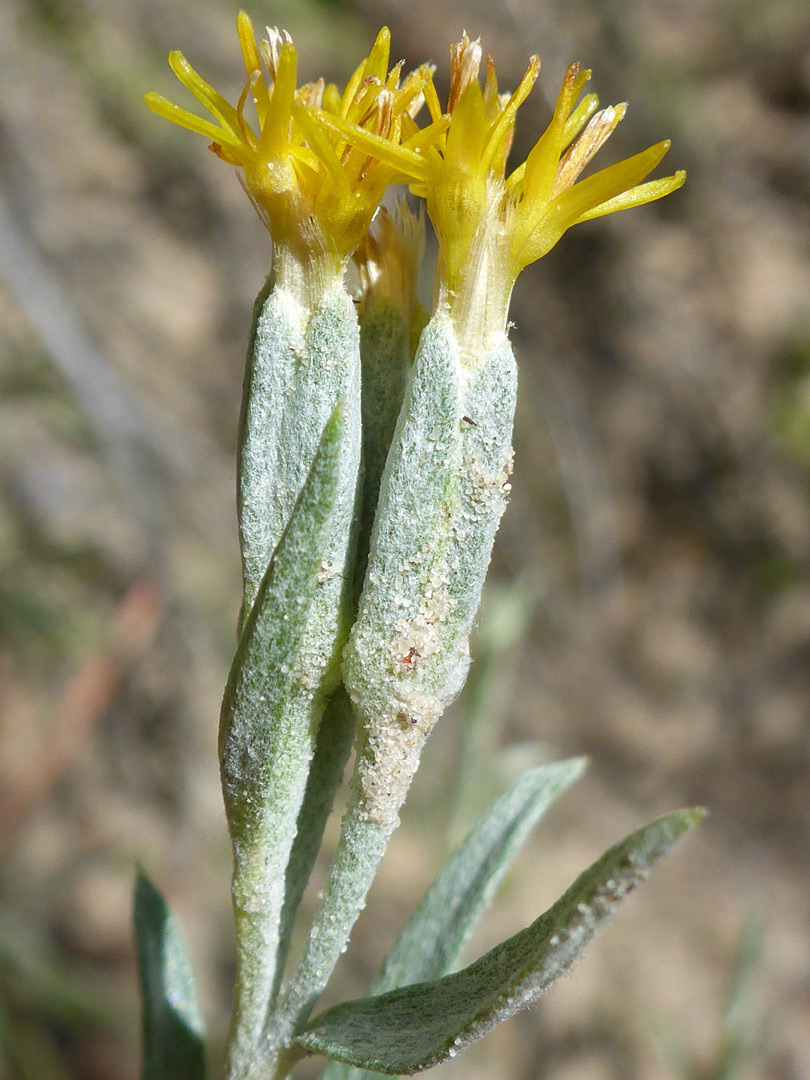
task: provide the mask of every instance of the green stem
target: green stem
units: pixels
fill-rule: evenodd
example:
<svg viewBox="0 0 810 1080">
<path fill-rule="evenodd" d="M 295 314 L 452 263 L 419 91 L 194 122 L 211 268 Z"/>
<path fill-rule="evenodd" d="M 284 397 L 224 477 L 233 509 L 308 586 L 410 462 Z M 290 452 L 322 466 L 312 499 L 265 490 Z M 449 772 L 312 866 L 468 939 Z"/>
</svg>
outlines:
<svg viewBox="0 0 810 1080">
<path fill-rule="evenodd" d="M 284 901 L 285 868 L 295 826 L 295 810 L 301 805 L 312 748 L 311 744 L 289 758 L 297 758 L 295 769 L 290 760 L 286 761 L 287 770 L 277 770 L 273 786 L 275 814 L 267 829 L 250 846 L 234 842 L 234 867 L 232 894 L 236 934 L 236 972 L 232 1018 L 225 1073 L 227 1080 L 248 1080 L 263 1035 L 265 1019 L 276 981 L 278 959 L 280 914 Z M 285 805 L 289 810 L 282 821 L 279 812 Z"/>
<path fill-rule="evenodd" d="M 286 872 L 284 902 L 280 922 L 278 956 L 273 994 L 273 1000 L 277 993 L 289 949 L 294 920 L 318 854 L 326 824 L 352 748 L 355 727 L 353 709 L 344 689 L 340 686 L 328 703 L 318 733 L 316 748 L 298 821 L 297 830 Z"/>
<path fill-rule="evenodd" d="M 266 1045 L 270 1053 L 279 1054 L 306 1021 L 327 983 L 339 958 L 345 950 L 352 930 L 365 902 L 376 872 L 397 822 L 396 817 L 378 821 L 369 817 L 362 785 L 357 778 L 362 768 L 358 765 L 336 852 L 313 921 L 305 950 L 269 1018 Z M 364 745 L 358 749 L 358 759 L 369 753 Z"/>
</svg>

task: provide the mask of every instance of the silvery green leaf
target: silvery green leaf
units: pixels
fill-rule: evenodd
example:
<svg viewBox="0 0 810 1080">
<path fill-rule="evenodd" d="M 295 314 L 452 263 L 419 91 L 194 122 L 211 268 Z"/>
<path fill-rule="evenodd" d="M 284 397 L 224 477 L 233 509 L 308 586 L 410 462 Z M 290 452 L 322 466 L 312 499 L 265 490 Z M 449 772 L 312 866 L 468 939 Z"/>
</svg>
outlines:
<svg viewBox="0 0 810 1080">
<path fill-rule="evenodd" d="M 257 298 L 245 376 L 238 446 L 237 476 L 238 488 L 237 504 L 245 590 L 244 618 L 251 606 L 271 556 L 277 546 L 308 475 L 325 426 L 339 400 L 343 402 L 345 430 L 340 452 L 338 492 L 324 559 L 336 572 L 324 577 L 315 605 L 323 610 L 317 621 L 324 626 L 309 644 L 316 667 L 328 669 L 332 689 L 336 684 L 341 642 L 335 642 L 349 616 L 343 608 L 351 592 L 351 574 L 343 573 L 353 544 L 361 444 L 359 327 L 354 304 L 341 285 L 327 291 L 312 309 L 303 306 L 299 296 L 280 285 L 268 285 Z"/>
<path fill-rule="evenodd" d="M 299 733 L 285 731 L 285 708 L 295 680 L 297 654 L 309 622 L 310 609 L 317 589 L 337 490 L 340 446 L 344 431 L 342 408 L 338 406 L 328 421 L 306 483 L 293 510 L 292 516 L 270 561 L 244 625 L 225 690 L 220 727 L 220 753 L 225 799 L 232 831 L 237 837 L 245 823 L 266 817 L 264 799 L 278 780 L 277 771 L 284 768 L 289 751 L 285 736 L 295 739 Z"/>
<path fill-rule="evenodd" d="M 381 972 L 373 982 L 370 993 L 378 994 L 402 986 L 443 976 L 452 970 L 522 844 L 535 824 L 550 806 L 581 774 L 585 765 L 584 759 L 578 758 L 533 769 L 519 778 L 496 800 L 446 862 L 438 877 L 385 959 Z"/>
<path fill-rule="evenodd" d="M 362 417 L 363 471 L 358 556 L 358 576 L 361 585 L 367 559 L 369 543 L 382 475 L 403 398 L 410 365 L 410 327 L 407 310 L 392 300 L 379 300 L 363 313 L 360 331 L 362 374 Z"/>
<path fill-rule="evenodd" d="M 450 857 L 387 956 L 380 972 L 370 986 L 369 993 L 378 995 L 398 987 L 439 978 L 452 970 L 524 840 L 554 800 L 581 775 L 586 761 L 581 758 L 531 769 L 511 784 L 482 817 Z M 321 1080 L 367 1080 L 366 1073 L 332 1061 L 323 1072 Z"/>
<path fill-rule="evenodd" d="M 139 870 L 135 885 L 133 911 L 142 1006 L 142 1080 L 205 1080 L 204 1030 L 190 961 L 181 931 L 165 900 L 145 874 Z"/>
<path fill-rule="evenodd" d="M 339 840 L 326 882 L 322 890 L 304 950 L 281 993 L 268 1019 L 265 1044 L 275 1051 L 288 1042 L 307 1020 L 325 987 L 338 960 L 343 953 L 389 841 L 392 829 L 389 824 L 381 824 L 362 813 L 356 780 L 342 824 Z"/>
<path fill-rule="evenodd" d="M 517 368 L 506 337 L 473 362 L 461 355 L 447 313 L 434 317 L 423 332 L 385 466 L 358 615 L 344 653 L 343 679 L 359 720 L 355 776 L 337 850 L 315 914 L 309 940 L 271 1021 L 281 1040 L 304 1024 L 347 944 L 419 762 L 423 745 L 441 712 L 460 687 L 467 670 L 469 639 L 497 526 L 507 499 Z"/>
<path fill-rule="evenodd" d="M 345 429 L 340 405 L 328 421 L 308 478 L 246 618 L 226 687 L 221 714 L 220 757 L 223 790 L 234 855 L 232 894 L 237 933 L 237 969 L 235 1011 L 239 1021 L 228 1048 L 240 1060 L 249 1060 L 260 1040 L 266 1013 L 275 984 L 280 916 L 284 900 L 284 880 L 316 739 L 320 710 L 310 707 L 301 684 L 302 656 L 323 565 L 339 481 L 340 448 Z"/>
<path fill-rule="evenodd" d="M 532 1002 L 558 977 L 566 972 L 600 925 L 685 833 L 705 815 L 703 810 L 684 810 L 660 818 L 621 841 L 584 872 L 552 907 L 527 928 L 508 939 L 463 970 L 439 980 L 397 989 L 380 996 L 343 1003 L 316 1017 L 295 1041 L 306 1051 L 314 1051 L 369 1070 L 389 1074 L 409 1074 L 426 1069 L 447 1059 Z"/>
</svg>

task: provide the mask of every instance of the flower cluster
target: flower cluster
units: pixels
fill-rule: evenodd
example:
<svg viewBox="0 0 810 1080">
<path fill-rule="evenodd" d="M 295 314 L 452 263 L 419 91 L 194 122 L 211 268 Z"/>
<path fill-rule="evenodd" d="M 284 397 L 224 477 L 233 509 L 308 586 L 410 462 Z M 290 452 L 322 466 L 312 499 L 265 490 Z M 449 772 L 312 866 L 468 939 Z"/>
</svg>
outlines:
<svg viewBox="0 0 810 1080">
<path fill-rule="evenodd" d="M 316 122 L 316 115 L 336 116 L 352 131 L 365 132 L 389 147 L 415 151 L 435 136 L 435 128 L 417 129 L 412 117 L 421 107 L 432 70 L 426 65 L 402 78 L 400 64 L 389 70 L 390 32 L 382 28 L 368 56 L 361 62 L 342 91 L 322 80 L 297 86 L 297 53 L 289 34 L 271 28 L 258 46 L 249 16 L 243 11 L 238 14 L 237 29 L 247 78 L 235 109 L 194 70 L 179 51 L 170 52 L 169 63 L 175 74 L 212 116 L 214 121 L 203 119 L 154 92 L 146 95 L 145 101 L 156 114 L 211 139 L 211 149 L 222 159 L 240 169 L 245 189 L 278 247 L 295 252 L 304 263 L 320 252 L 329 256 L 339 270 L 364 236 L 386 187 L 400 179 L 395 168 L 379 156 L 349 143 L 343 135 Z M 244 115 L 248 97 L 252 97 L 259 128 L 255 130 Z"/>
<path fill-rule="evenodd" d="M 537 79 L 541 62 L 534 56 L 514 93 L 500 94 L 494 62 L 488 57 L 484 88 L 478 79 L 483 50 L 466 36 L 451 48 L 451 78 L 447 109 L 443 114 L 431 80 L 423 91 L 436 135 L 418 154 L 405 147 L 384 147 L 380 139 L 340 118 L 318 112 L 319 122 L 327 129 L 342 133 L 351 144 L 379 154 L 408 177 L 411 191 L 424 199 L 440 244 L 439 297 L 464 324 L 474 319 L 476 337 L 503 328 L 512 288 L 520 270 L 549 252 L 569 227 L 587 220 L 656 200 L 682 186 L 685 172 L 642 184 L 670 147 L 668 139 L 583 180 L 578 179 L 626 113 L 626 103 L 599 110 L 595 93 L 579 98 L 592 73 L 573 62 L 566 72 L 551 121 L 523 163 L 507 175 L 506 167 L 517 113 Z"/>
<path fill-rule="evenodd" d="M 423 198 L 441 247 L 437 297 L 463 321 L 473 312 L 488 325 L 503 327 L 513 284 L 522 268 L 546 254 L 570 226 L 613 212 L 653 201 L 681 187 L 684 172 L 644 183 L 671 145 L 666 140 L 584 179 L 579 178 L 626 113 L 626 104 L 599 109 L 596 94 L 580 96 L 591 74 L 574 63 L 567 69 L 550 123 L 521 165 L 508 172 L 507 163 L 517 113 L 537 79 L 541 62 L 533 56 L 521 81 L 512 94 L 500 93 L 493 59 L 487 58 L 484 86 L 479 80 L 482 46 L 465 35 L 451 47 L 450 93 L 444 111 L 434 87 L 432 66 L 425 64 L 403 78 L 401 63 L 388 71 L 390 35 L 385 27 L 342 91 L 322 81 L 296 86 L 296 51 L 288 34 L 272 29 L 258 47 L 248 15 L 240 11 L 237 27 L 247 78 L 235 109 L 200 77 L 179 52 L 170 53 L 171 68 L 216 121 L 201 118 L 152 92 L 145 99 L 155 113 L 212 139 L 211 150 L 241 170 L 245 188 L 281 251 L 291 250 L 303 264 L 325 251 L 337 273 L 363 241 L 386 186 L 407 182 L 412 193 Z M 258 132 L 246 121 L 245 104 L 252 97 L 258 121 Z M 415 120 L 424 103 L 429 119 L 421 128 Z"/>
</svg>

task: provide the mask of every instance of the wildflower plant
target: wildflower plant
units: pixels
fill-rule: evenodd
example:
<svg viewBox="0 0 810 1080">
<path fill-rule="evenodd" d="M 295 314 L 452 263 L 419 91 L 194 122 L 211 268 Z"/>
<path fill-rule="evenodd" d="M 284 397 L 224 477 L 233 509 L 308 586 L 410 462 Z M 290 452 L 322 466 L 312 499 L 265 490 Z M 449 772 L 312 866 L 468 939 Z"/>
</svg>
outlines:
<svg viewBox="0 0 810 1080">
<path fill-rule="evenodd" d="M 238 446 L 238 513 L 244 585 L 238 643 L 223 699 L 219 743 L 222 786 L 232 846 L 237 968 L 224 1074 L 230 1080 L 278 1080 L 308 1053 L 325 1054 L 327 1080 L 355 1080 L 364 1073 L 409 1074 L 437 1064 L 534 1000 L 574 959 L 615 906 L 702 815 L 682 810 L 654 822 L 612 847 L 531 925 L 461 970 L 456 965 L 481 914 L 531 826 L 583 769 L 579 759 L 535 768 L 511 784 L 460 843 L 390 952 L 367 996 L 312 1015 L 351 932 L 394 828 L 429 734 L 466 679 L 472 630 L 495 534 L 509 495 L 517 368 L 506 330 L 511 292 L 520 270 L 549 251 L 571 225 L 662 197 L 680 186 L 685 174 L 645 181 L 670 146 L 665 141 L 581 180 L 581 174 L 625 114 L 623 105 L 599 110 L 595 95 L 580 96 L 591 73 L 568 67 L 551 121 L 522 165 L 506 169 L 516 116 L 539 74 L 535 57 L 514 93 L 501 94 L 491 58 L 480 83 L 481 46 L 466 36 L 451 48 L 450 98 L 442 109 L 428 63 L 403 76 L 402 65 L 389 66 L 390 34 L 384 28 L 343 89 L 322 81 L 297 85 L 297 52 L 288 34 L 273 30 L 258 44 L 249 17 L 241 11 L 236 24 L 246 76 L 238 103 L 231 106 L 175 51 L 169 65 L 211 118 L 149 93 L 145 101 L 158 115 L 207 137 L 214 153 L 233 167 L 273 241 L 272 271 L 256 302 L 248 352 Z M 136 889 L 135 917 L 142 990 L 145 1078 L 204 1076 L 204 1039 L 191 970 L 177 926 L 155 887 L 141 876 Z M 338 843 L 301 955 L 290 964 L 291 931 L 352 748 L 354 771 Z M 415 289 L 424 246 L 424 210 L 379 208 L 386 189 L 402 183 L 422 202 L 440 245 L 431 313 L 422 308 Z M 343 279 L 352 257 L 359 270 L 360 294 L 351 296 Z"/>
</svg>

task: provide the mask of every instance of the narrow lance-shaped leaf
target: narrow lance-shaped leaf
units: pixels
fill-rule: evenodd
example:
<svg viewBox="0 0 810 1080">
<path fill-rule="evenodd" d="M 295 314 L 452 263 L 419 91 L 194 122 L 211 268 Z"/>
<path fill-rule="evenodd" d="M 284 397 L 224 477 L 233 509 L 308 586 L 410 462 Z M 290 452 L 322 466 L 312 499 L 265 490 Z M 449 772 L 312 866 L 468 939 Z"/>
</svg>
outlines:
<svg viewBox="0 0 810 1080">
<path fill-rule="evenodd" d="M 340 1004 L 317 1017 L 296 1040 L 296 1045 L 379 1073 L 410 1074 L 436 1065 L 493 1029 L 497 1024 L 533 1002 L 557 977 L 566 972 L 600 925 L 615 908 L 648 874 L 655 863 L 705 815 L 703 810 L 683 810 L 654 821 L 616 845 L 585 871 L 550 909 L 527 928 L 502 943 L 462 971 L 442 979 L 398 989 L 384 995 Z"/>
<path fill-rule="evenodd" d="M 402 676 L 427 653 L 443 667 L 437 679 L 446 687 L 437 612 L 451 613 L 456 609 L 437 580 L 448 577 L 445 562 L 460 474 L 451 465 L 461 457 L 460 375 L 455 355 L 450 355 L 444 340 L 425 330 L 389 453 L 374 522 L 368 568 L 358 614 L 344 653 L 343 677 L 359 722 L 354 780 L 335 855 L 317 906 L 304 951 L 281 995 L 282 999 L 267 1037 L 285 1041 L 310 1015 L 348 941 L 390 837 L 399 820 L 398 813 L 416 769 L 424 742 L 442 708 L 437 696 Z M 400 622 L 419 630 L 413 643 Z M 456 673 L 455 649 L 450 666 Z"/>
<path fill-rule="evenodd" d="M 422 333 L 411 376 L 383 474 L 371 541 L 368 566 L 356 620 L 344 653 L 343 677 L 368 740 L 368 754 L 358 756 L 357 774 L 363 790 L 365 816 L 393 826 L 416 769 L 424 742 L 436 721 L 463 684 L 469 665 L 469 637 L 476 613 L 497 527 L 508 496 L 511 461 L 511 434 L 516 395 L 516 363 L 506 338 L 474 358 L 463 356 L 452 323 L 443 312 L 436 313 Z"/>
<path fill-rule="evenodd" d="M 371 985 L 369 994 L 380 994 L 398 987 L 438 978 L 449 973 L 465 947 L 524 840 L 555 799 L 581 775 L 586 761 L 578 758 L 529 770 L 511 784 L 480 819 L 450 857 L 385 959 L 382 969 Z M 370 1080 L 372 1075 L 333 1060 L 324 1071 L 320 1080 Z"/>
<path fill-rule="evenodd" d="M 371 993 L 381 993 L 398 987 L 441 977 L 452 970 L 523 842 L 533 827 L 555 799 L 571 785 L 583 771 L 584 759 L 579 758 L 534 769 L 521 776 L 500 796 L 453 853 L 384 961 L 382 970 L 372 984 Z"/>
<path fill-rule="evenodd" d="M 143 1080 L 205 1080 L 203 1023 L 197 999 L 192 967 L 180 929 L 165 900 L 145 874 L 139 870 L 135 885 L 133 911 L 142 1004 Z"/>
<path fill-rule="evenodd" d="M 308 477 L 246 619 L 224 695 L 220 732 L 220 756 L 224 797 L 234 853 L 232 892 L 237 933 L 237 972 L 234 1013 L 239 1023 L 228 1047 L 235 1060 L 249 1060 L 256 1052 L 274 985 L 285 874 L 315 743 L 319 710 L 292 708 L 291 701 L 300 703 L 301 655 L 312 620 L 338 486 L 341 443 L 344 434 L 343 411 L 339 404 L 327 424 Z"/>
<path fill-rule="evenodd" d="M 360 514 L 360 535 L 358 545 L 358 581 L 361 586 L 366 567 L 371 530 L 378 499 L 381 477 L 404 395 L 409 363 L 409 328 L 405 312 L 397 305 L 391 302 L 376 305 L 365 314 L 361 326 L 363 448 L 363 481 Z"/>
<path fill-rule="evenodd" d="M 338 404 L 326 426 L 310 475 L 258 590 L 258 594 L 246 620 L 224 694 L 220 732 L 220 751 L 226 807 L 232 831 L 237 835 L 248 822 L 265 816 L 262 798 L 276 781 L 280 753 L 285 755 L 283 713 L 296 674 L 295 663 L 299 647 L 309 622 L 309 610 L 316 592 L 336 493 L 343 412 Z"/>
</svg>

